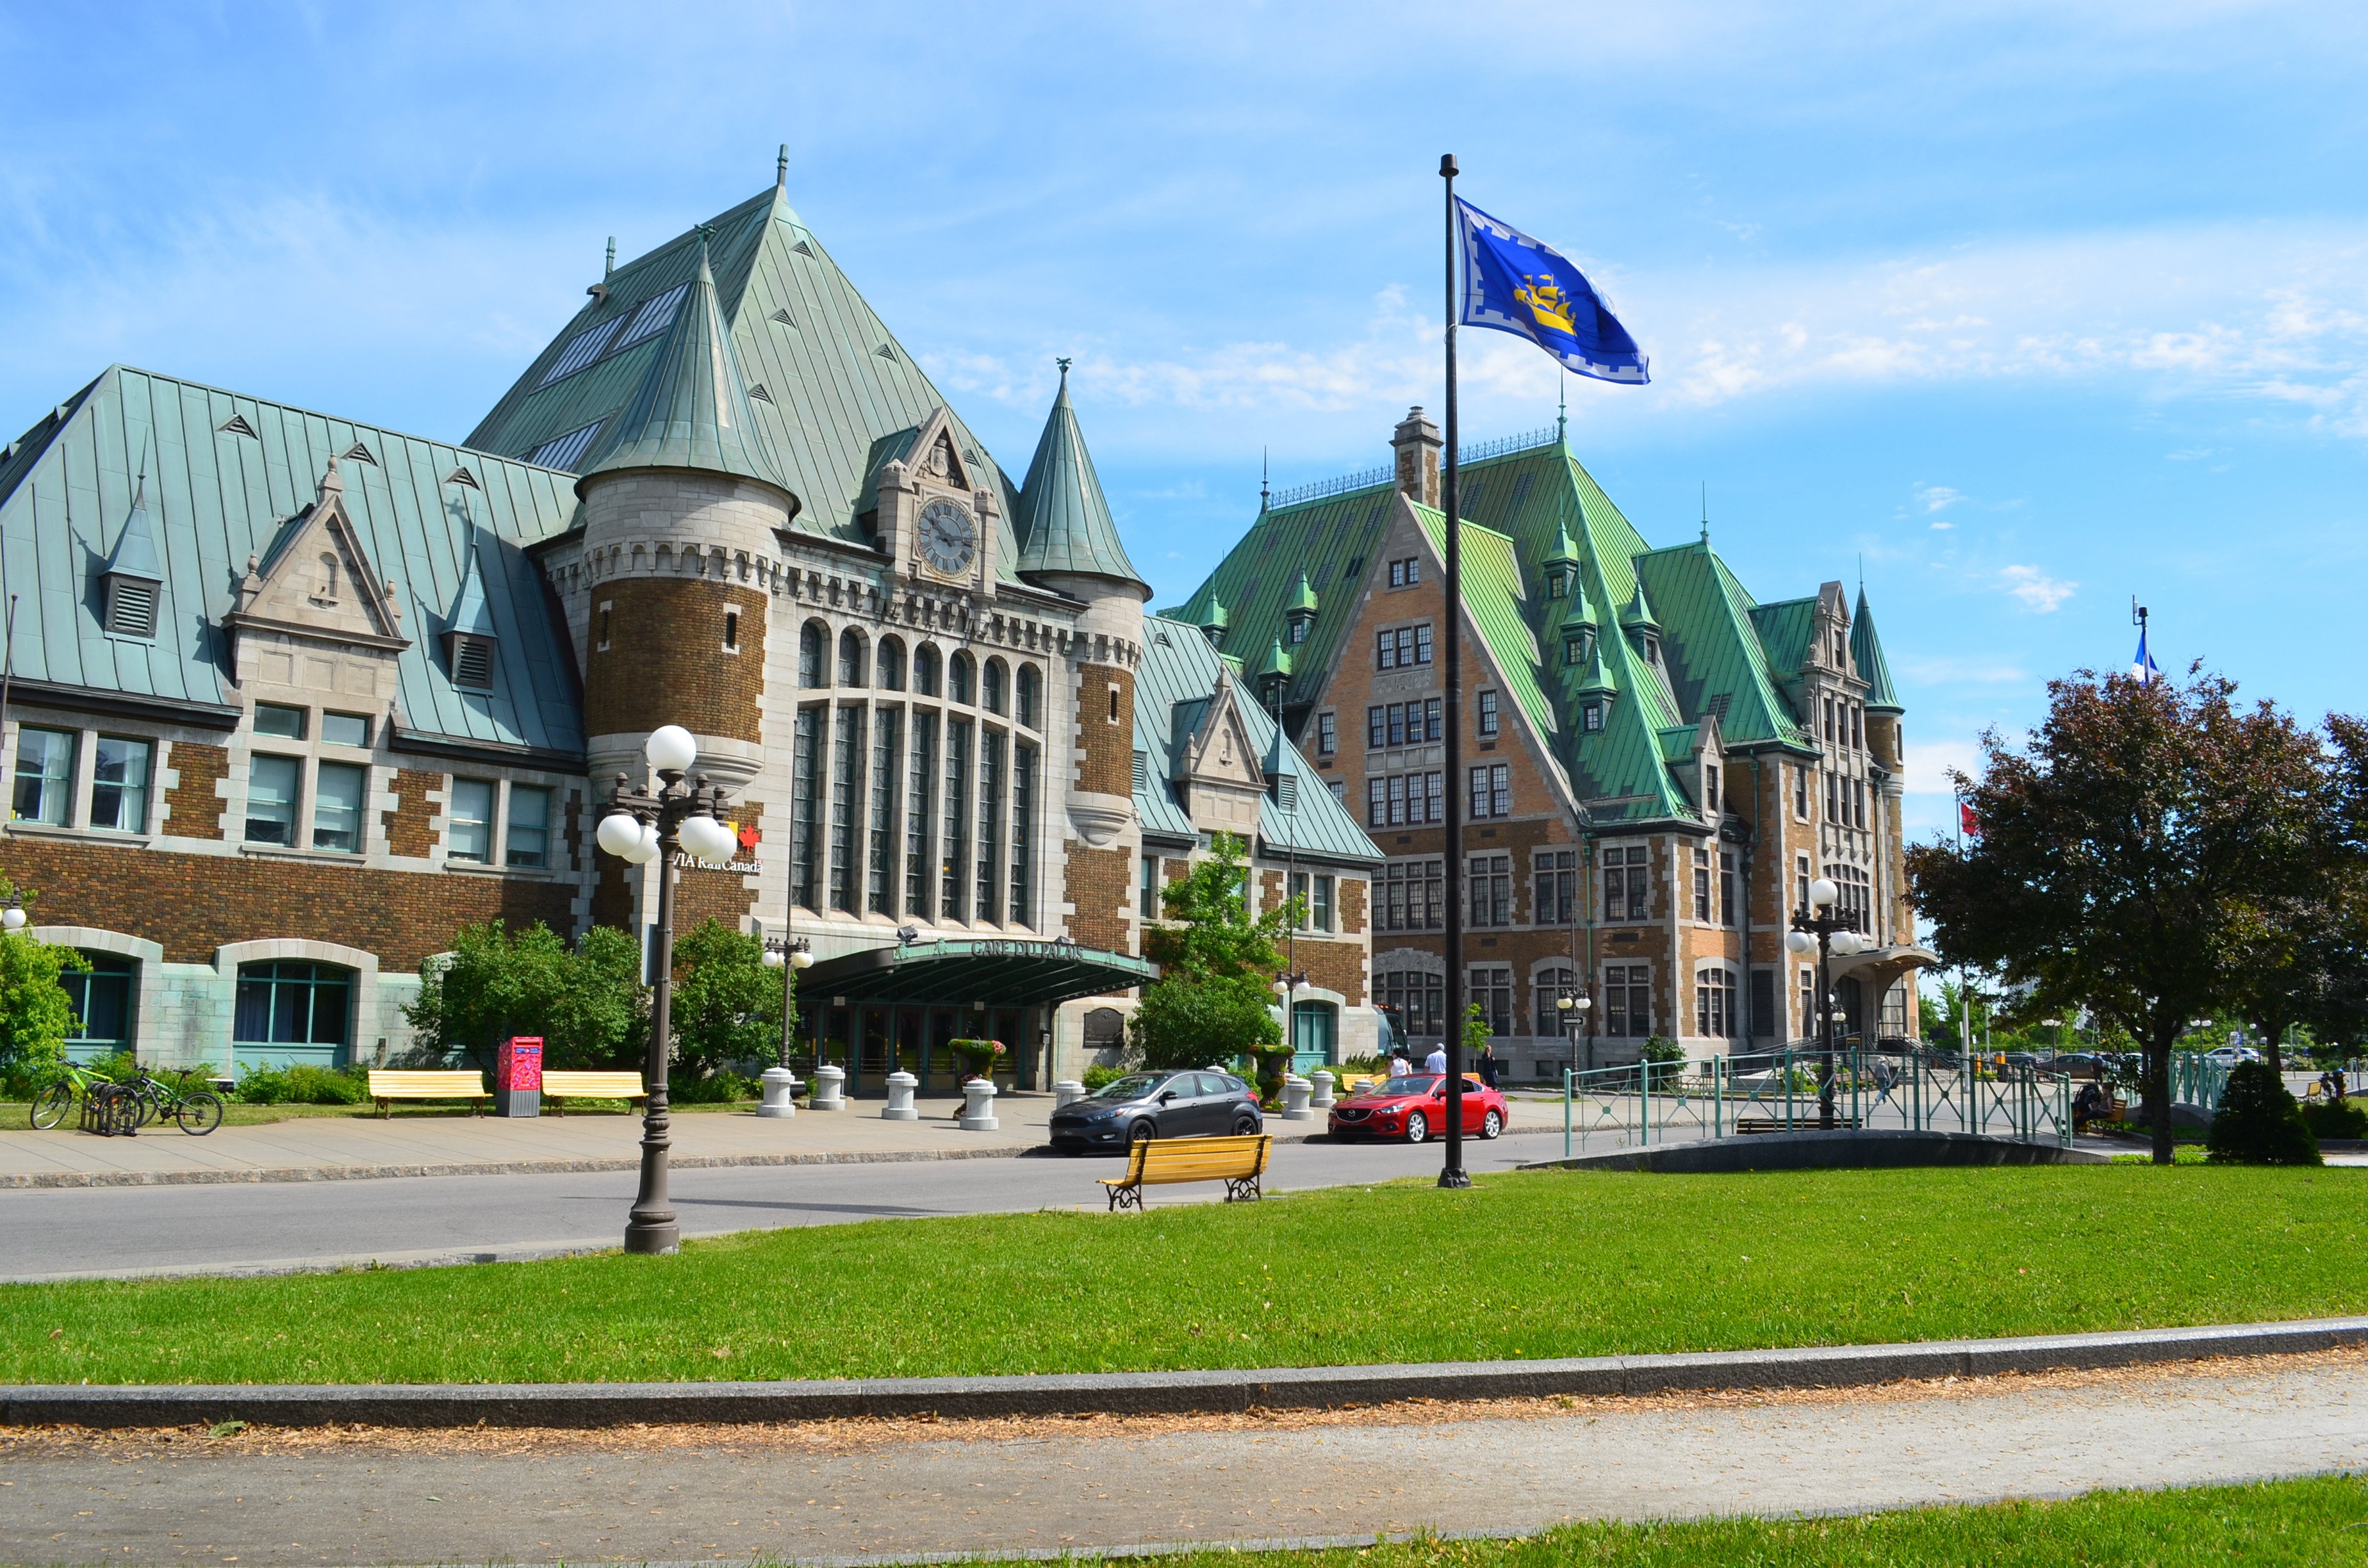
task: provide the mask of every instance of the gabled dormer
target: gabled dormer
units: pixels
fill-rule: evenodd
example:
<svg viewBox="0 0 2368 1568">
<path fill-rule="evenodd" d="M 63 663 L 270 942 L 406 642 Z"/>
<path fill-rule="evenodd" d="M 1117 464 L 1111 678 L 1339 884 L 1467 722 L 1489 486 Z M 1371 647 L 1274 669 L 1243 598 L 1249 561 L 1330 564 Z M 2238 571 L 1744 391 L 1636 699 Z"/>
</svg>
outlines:
<svg viewBox="0 0 2368 1568">
<path fill-rule="evenodd" d="M 1616 676 L 1603 659 L 1600 645 L 1591 650 L 1586 670 L 1574 694 L 1577 701 L 1579 717 L 1578 731 L 1583 735 L 1600 733 L 1607 726 L 1612 706 L 1620 694 Z"/>
<path fill-rule="evenodd" d="M 873 498 L 875 541 L 897 570 L 909 577 L 943 587 L 992 594 L 998 564 L 995 559 L 1001 509 L 984 466 L 965 442 L 947 406 L 940 403 L 912 433 L 901 454 L 879 465 Z"/>
<path fill-rule="evenodd" d="M 1204 834 L 1224 831 L 1248 838 L 1258 831 L 1259 801 L 1267 791 L 1267 776 L 1239 705 L 1241 694 L 1230 666 L 1221 661 L 1214 688 L 1205 704 L 1179 705 L 1178 718 L 1186 731 L 1174 746 L 1175 780 L 1197 831 Z"/>
<path fill-rule="evenodd" d="M 467 691 L 490 692 L 494 687 L 498 645 L 496 630 L 484 585 L 473 527 L 470 529 L 464 550 L 464 579 L 441 634 L 447 670 L 455 687 Z"/>
<path fill-rule="evenodd" d="M 300 661 L 316 681 L 322 656 L 334 652 L 360 656 L 359 667 L 385 665 L 383 691 L 392 694 L 392 662 L 411 642 L 400 630 L 401 612 L 390 585 L 376 572 L 344 501 L 345 485 L 336 460 L 331 460 L 319 484 L 316 502 L 284 526 L 267 560 L 252 555 L 222 625 L 232 637 L 233 676 L 243 686 L 253 680 L 297 685 Z M 382 683 L 374 676 L 367 684 L 376 693 Z"/>
<path fill-rule="evenodd" d="M 1543 592 L 1546 599 L 1584 598 L 1580 582 L 1580 560 L 1576 544 L 1565 521 L 1558 526 L 1556 540 L 1541 563 Z"/>
<path fill-rule="evenodd" d="M 1280 639 L 1276 639 L 1252 677 L 1261 707 L 1270 711 L 1275 708 L 1284 688 L 1288 686 L 1292 672 L 1292 660 Z"/>
<path fill-rule="evenodd" d="M 154 637 L 157 626 L 159 597 L 165 575 L 145 497 L 143 473 L 123 527 L 108 559 L 101 578 L 104 626 L 108 636 L 146 640 Z"/>
<path fill-rule="evenodd" d="M 1598 627 L 1595 616 L 1583 586 L 1574 576 L 1570 588 L 1570 607 L 1557 628 L 1564 667 L 1576 671 L 1584 669 L 1595 654 Z"/>
<path fill-rule="evenodd" d="M 1641 574 L 1636 579 L 1634 596 L 1621 614 L 1621 625 L 1640 657 L 1648 665 L 1658 666 L 1661 662 L 1660 642 L 1661 628 L 1649 604 Z"/>
</svg>

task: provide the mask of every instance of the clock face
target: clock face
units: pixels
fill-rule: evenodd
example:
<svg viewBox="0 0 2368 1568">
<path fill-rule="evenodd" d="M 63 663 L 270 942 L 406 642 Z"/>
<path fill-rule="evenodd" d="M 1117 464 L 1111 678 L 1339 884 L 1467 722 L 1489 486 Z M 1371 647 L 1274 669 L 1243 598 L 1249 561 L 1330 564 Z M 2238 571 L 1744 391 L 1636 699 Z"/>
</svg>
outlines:
<svg viewBox="0 0 2368 1568">
<path fill-rule="evenodd" d="M 968 511 L 958 503 L 945 498 L 932 501 L 920 513 L 917 529 L 919 553 L 935 572 L 946 576 L 959 576 L 967 571 L 975 555 L 977 537 L 975 526 Z"/>
</svg>

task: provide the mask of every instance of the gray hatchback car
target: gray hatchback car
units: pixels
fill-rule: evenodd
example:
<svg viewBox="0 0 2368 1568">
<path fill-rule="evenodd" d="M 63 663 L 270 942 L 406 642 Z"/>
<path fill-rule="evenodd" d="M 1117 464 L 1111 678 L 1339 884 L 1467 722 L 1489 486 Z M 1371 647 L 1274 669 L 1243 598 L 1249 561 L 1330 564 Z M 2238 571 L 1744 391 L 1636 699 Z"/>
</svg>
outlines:
<svg viewBox="0 0 2368 1568">
<path fill-rule="evenodd" d="M 1053 1149 L 1068 1154 L 1098 1149 L 1121 1150 L 1144 1139 L 1256 1133 L 1263 1127 L 1256 1089 L 1232 1074 L 1204 1070 L 1132 1073 L 1053 1112 L 1049 1130 Z"/>
</svg>

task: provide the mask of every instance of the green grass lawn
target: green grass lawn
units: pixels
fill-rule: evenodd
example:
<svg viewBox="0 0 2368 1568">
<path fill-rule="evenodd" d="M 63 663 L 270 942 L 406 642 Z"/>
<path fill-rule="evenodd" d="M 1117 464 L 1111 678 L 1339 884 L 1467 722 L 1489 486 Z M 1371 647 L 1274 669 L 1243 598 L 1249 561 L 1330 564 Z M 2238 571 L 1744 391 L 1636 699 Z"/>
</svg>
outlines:
<svg viewBox="0 0 2368 1568">
<path fill-rule="evenodd" d="M 1544 1173 L 1491 1176 L 1462 1194 L 1415 1182 L 1322 1191 L 1254 1205 L 1197 1205 L 1121 1216 L 1069 1212 L 892 1221 L 745 1233 L 693 1244 L 674 1259 L 605 1256 L 521 1264 L 234 1279 L 83 1282 L 0 1288 L 0 1381 L 49 1382 L 685 1380 L 1081 1371 L 1523 1358 L 1911 1340 L 2306 1317 L 2368 1311 L 2368 1171 L 2096 1165 L 1679 1176 Z M 1048 1166 L 1047 1199 L 1074 1199 L 1083 1179 Z"/>
<path fill-rule="evenodd" d="M 1833 1518 L 1770 1521 L 1741 1519 L 1649 1525 L 1592 1524 L 1567 1527 L 1520 1540 L 1418 1540 L 1368 1549 L 1260 1554 L 1257 1568 L 2357 1568 L 2368 1548 L 2368 1485 L 2354 1477 L 2151 1493 L 2100 1492 L 2068 1501 L 1908 1510 Z M 1246 1562 L 1239 1552 L 1214 1551 L 1174 1557 L 1123 1559 L 1130 1568 L 1206 1568 Z M 1068 1561 L 1083 1565 L 1111 1561 L 1083 1555 Z"/>
</svg>

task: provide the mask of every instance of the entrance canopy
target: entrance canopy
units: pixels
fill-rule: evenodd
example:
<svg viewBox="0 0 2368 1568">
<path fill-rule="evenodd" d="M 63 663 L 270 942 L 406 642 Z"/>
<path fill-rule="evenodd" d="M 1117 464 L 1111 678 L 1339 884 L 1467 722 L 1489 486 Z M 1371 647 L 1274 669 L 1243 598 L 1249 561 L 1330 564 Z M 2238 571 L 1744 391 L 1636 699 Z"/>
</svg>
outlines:
<svg viewBox="0 0 2368 1568">
<path fill-rule="evenodd" d="M 958 938 L 928 943 L 872 949 L 814 963 L 798 978 L 802 994 L 853 1004 L 884 1002 L 1007 1006 L 1057 1004 L 1081 997 L 1122 992 L 1157 978 L 1155 963 L 1119 953 L 1082 948 L 1066 940 Z"/>
</svg>

